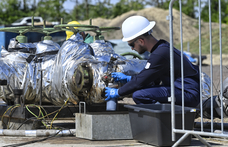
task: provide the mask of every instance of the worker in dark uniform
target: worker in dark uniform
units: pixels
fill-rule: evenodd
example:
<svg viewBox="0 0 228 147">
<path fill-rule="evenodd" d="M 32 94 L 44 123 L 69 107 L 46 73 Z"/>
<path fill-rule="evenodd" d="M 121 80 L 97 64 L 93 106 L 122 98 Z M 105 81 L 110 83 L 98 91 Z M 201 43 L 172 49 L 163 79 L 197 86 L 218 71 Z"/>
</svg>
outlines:
<svg viewBox="0 0 228 147">
<path fill-rule="evenodd" d="M 127 41 L 130 47 L 134 50 L 141 54 L 146 51 L 150 52 L 150 56 L 144 69 L 140 73 L 135 76 L 129 76 L 119 72 L 112 73 L 112 77 L 113 77 L 115 81 L 126 82 L 123 86 L 118 89 L 106 87 L 106 101 L 111 99 L 115 99 L 121 96 L 133 93 L 132 97 L 136 104 L 150 104 L 158 102 L 161 103 L 168 103 L 168 99 L 171 95 L 170 72 L 170 45 L 167 41 L 163 40 L 157 40 L 152 34 L 152 29 L 155 25 L 155 21 L 149 22 L 145 17 L 139 16 L 131 16 L 124 21 L 122 25 L 123 41 Z M 183 59 L 184 69 L 184 102 L 185 106 L 195 107 L 199 104 L 200 98 L 199 71 L 198 66 L 193 65 L 187 58 L 185 55 Z M 180 105 L 182 104 L 182 95 L 181 62 L 181 52 L 174 48 L 174 75 L 175 97 L 175 104 Z"/>
</svg>

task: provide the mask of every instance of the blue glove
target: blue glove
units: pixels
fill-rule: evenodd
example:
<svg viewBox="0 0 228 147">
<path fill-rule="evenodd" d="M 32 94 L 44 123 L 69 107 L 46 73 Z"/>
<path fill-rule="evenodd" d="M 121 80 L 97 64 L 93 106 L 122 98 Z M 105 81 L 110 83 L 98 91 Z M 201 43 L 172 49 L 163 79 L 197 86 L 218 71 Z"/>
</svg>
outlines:
<svg viewBox="0 0 228 147">
<path fill-rule="evenodd" d="M 115 82 L 119 82 L 117 81 L 124 82 L 129 82 L 131 80 L 131 76 L 128 76 L 120 72 L 114 72 L 111 74 L 114 79 Z"/>
<path fill-rule="evenodd" d="M 112 88 L 106 87 L 105 90 L 106 88 L 105 93 L 106 93 L 105 96 L 108 97 L 104 100 L 107 101 L 113 98 L 118 98 L 119 97 L 118 93 L 118 89 L 114 88 Z"/>
</svg>

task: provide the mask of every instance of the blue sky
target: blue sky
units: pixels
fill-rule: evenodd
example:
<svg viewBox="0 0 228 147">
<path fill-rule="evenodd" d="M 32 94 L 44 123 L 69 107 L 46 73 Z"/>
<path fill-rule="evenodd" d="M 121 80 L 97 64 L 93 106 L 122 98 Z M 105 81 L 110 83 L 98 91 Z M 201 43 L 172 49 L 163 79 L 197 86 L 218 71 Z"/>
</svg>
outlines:
<svg viewBox="0 0 228 147">
<path fill-rule="evenodd" d="M 74 7 L 75 6 L 75 2 L 70 1 L 72 0 L 67 0 L 63 5 L 65 9 L 67 12 L 71 11 Z M 120 1 L 121 0 L 111 0 L 111 3 L 115 4 L 116 3 Z M 98 1 L 96 0 L 92 0 L 93 3 L 94 1 L 94 3 Z M 81 0 L 78 1 L 81 2 Z"/>
</svg>

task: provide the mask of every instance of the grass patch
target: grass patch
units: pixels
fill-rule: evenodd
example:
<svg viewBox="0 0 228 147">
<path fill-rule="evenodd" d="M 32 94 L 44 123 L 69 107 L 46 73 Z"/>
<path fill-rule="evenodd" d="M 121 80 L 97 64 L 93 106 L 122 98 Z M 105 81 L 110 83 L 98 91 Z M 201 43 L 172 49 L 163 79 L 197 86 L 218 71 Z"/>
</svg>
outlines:
<svg viewBox="0 0 228 147">
<path fill-rule="evenodd" d="M 204 54 L 210 54 L 210 45 L 212 46 L 212 54 L 220 54 L 220 38 L 219 29 L 216 29 L 212 30 L 212 38 L 211 36 L 212 43 L 210 44 L 210 34 L 208 30 L 208 33 L 202 34 L 201 35 L 201 53 Z M 228 27 L 223 27 L 222 30 L 222 53 L 224 54 L 228 54 Z M 199 54 L 199 36 L 194 39 L 190 41 L 189 40 L 189 50 L 190 52 L 195 54 Z M 184 42 L 183 45 L 183 50 L 186 51 L 187 51 L 187 44 L 188 42 Z M 181 49 L 180 46 L 182 44 L 179 44 L 175 45 L 176 48 Z"/>
</svg>

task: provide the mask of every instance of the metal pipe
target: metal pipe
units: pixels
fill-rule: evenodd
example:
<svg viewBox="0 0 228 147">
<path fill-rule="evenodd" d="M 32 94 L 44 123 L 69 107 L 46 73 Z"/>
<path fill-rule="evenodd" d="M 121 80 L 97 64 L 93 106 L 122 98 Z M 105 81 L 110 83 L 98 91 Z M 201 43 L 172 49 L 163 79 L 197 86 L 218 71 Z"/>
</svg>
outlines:
<svg viewBox="0 0 228 147">
<path fill-rule="evenodd" d="M 201 0 L 198 0 L 198 4 L 199 10 L 198 9 L 199 17 L 198 21 L 199 23 L 199 66 L 200 64 L 199 69 L 200 75 L 199 73 L 200 85 L 200 115 L 203 116 L 203 107 L 202 92 L 202 84 L 201 86 L 202 80 L 202 76 L 201 78 L 202 74 L 201 76 L 202 71 L 202 67 L 201 56 L 202 52 L 201 54 Z M 203 131 L 203 117 L 201 117 L 201 131 Z"/>
<path fill-rule="evenodd" d="M 212 48 L 212 34 L 211 19 L 211 0 L 208 1 L 209 9 L 209 24 L 210 40 L 210 63 L 211 61 L 210 70 L 211 80 L 211 84 L 212 86 L 213 84 L 213 60 L 212 60 L 213 58 L 212 53 L 213 55 Z M 213 130 L 213 101 L 211 101 L 211 133 Z M 213 97 L 213 87 L 211 86 L 211 97 Z"/>
<path fill-rule="evenodd" d="M 172 10 L 173 2 L 176 0 L 171 0 L 169 4 L 169 21 L 170 37 L 170 74 L 171 90 L 171 113 L 172 111 L 171 115 L 171 119 L 172 125 L 171 123 L 172 133 L 172 141 L 175 141 L 176 140 L 175 133 L 173 131 L 175 128 L 175 101 L 174 80 L 174 61 L 173 56 L 174 58 L 173 51 L 173 17 Z"/>
<path fill-rule="evenodd" d="M 36 137 L 45 137 L 49 136 L 56 135 L 56 134 L 64 136 L 68 136 L 76 134 L 76 129 L 62 130 L 14 130 L 4 129 L 0 129 L 0 136 L 19 136 Z"/>
<path fill-rule="evenodd" d="M 208 147 L 211 147 L 211 145 L 205 141 L 202 137 L 198 135 L 193 135 L 197 138 L 204 144 Z"/>
<path fill-rule="evenodd" d="M 221 123 L 222 121 L 221 125 L 221 129 L 222 133 L 224 130 L 223 111 L 223 73 L 222 58 L 222 37 L 221 22 L 221 0 L 219 0 L 219 32 L 220 48 L 220 95 L 221 105 L 220 103 L 221 107 Z"/>
<path fill-rule="evenodd" d="M 184 131 L 185 127 L 185 123 L 184 119 L 185 121 L 184 117 L 185 119 L 184 114 L 185 116 L 184 109 L 184 71 L 183 67 L 184 69 L 183 64 L 183 38 L 182 23 L 182 5 L 181 0 L 179 0 L 180 17 L 180 32 L 181 48 L 181 78 L 182 82 L 181 80 L 182 88 L 182 128 Z"/>
<path fill-rule="evenodd" d="M 42 58 L 39 59 L 40 65 L 40 72 L 41 76 L 40 81 L 40 101 L 39 102 L 41 107 L 42 105 L 42 83 L 43 85 L 42 80 L 43 79 L 42 72 Z"/>
<path fill-rule="evenodd" d="M 185 133 L 172 147 L 176 147 L 184 140 L 190 135 L 189 133 Z"/>
<path fill-rule="evenodd" d="M 181 129 L 177 130 L 179 129 L 174 129 L 174 132 L 177 133 L 183 133 L 181 134 L 189 133 L 195 135 L 207 136 L 214 137 L 222 137 L 227 138 L 227 134 L 222 133 L 206 132 L 197 131 L 191 130 L 193 131 L 187 130 L 179 130 Z"/>
<path fill-rule="evenodd" d="M 214 128 L 217 129 L 221 129 L 221 125 L 226 129 L 228 129 L 228 124 L 226 123 L 222 125 L 222 123 L 213 123 Z M 206 129 L 210 129 L 211 128 L 210 123 L 211 122 L 203 122 L 203 126 L 204 130 Z M 195 130 L 196 129 L 201 127 L 201 122 L 195 122 L 194 125 Z"/>
</svg>

